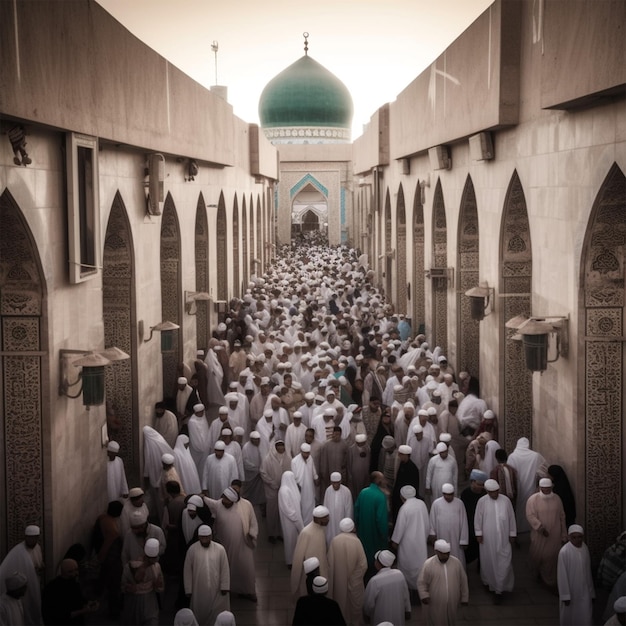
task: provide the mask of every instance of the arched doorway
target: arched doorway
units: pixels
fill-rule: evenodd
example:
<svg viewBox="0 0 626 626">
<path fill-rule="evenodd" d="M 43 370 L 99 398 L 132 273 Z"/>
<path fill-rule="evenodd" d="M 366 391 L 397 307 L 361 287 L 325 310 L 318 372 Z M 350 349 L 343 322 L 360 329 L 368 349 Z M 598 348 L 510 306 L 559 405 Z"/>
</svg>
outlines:
<svg viewBox="0 0 626 626">
<path fill-rule="evenodd" d="M 221 301 L 226 301 L 228 297 L 228 287 L 227 234 L 227 227 L 225 201 L 223 193 L 220 193 L 216 222 L 217 286 L 217 299 Z"/>
<path fill-rule="evenodd" d="M 319 217 L 312 208 L 307 210 L 302 219 L 302 224 L 301 229 L 303 233 L 319 230 L 320 226 L 319 221 Z"/>
<path fill-rule="evenodd" d="M 585 436 L 579 447 L 580 457 L 585 459 L 584 467 L 586 524 L 586 541 L 595 560 L 599 559 L 607 544 L 623 530 L 625 521 L 624 456 L 626 433 L 624 391 L 626 387 L 626 344 L 624 340 L 626 324 L 626 176 L 615 163 L 607 176 L 596 198 L 586 232 L 581 265 L 580 330 L 584 367 L 580 368 L 581 388 L 580 404 L 584 407 L 585 425 Z"/>
<path fill-rule="evenodd" d="M 0 558 L 22 539 L 25 526 L 29 524 L 39 524 L 47 537 L 51 530 L 48 520 L 44 519 L 45 503 L 49 485 L 43 479 L 50 474 L 44 471 L 44 453 L 49 444 L 44 444 L 44 424 L 49 423 L 49 408 L 42 401 L 43 390 L 49 383 L 45 363 L 48 359 L 45 280 L 35 242 L 20 209 L 9 191 L 5 190 L 0 197 L 0 353 L 0 374 L 2 381 L 0 389 L 0 467 L 5 478 L 0 481 Z"/>
<path fill-rule="evenodd" d="M 504 448 L 512 451 L 520 437 L 526 437 L 532 442 L 532 373 L 526 368 L 522 342 L 509 339 L 516 332 L 505 328 L 506 322 L 517 315 L 531 316 L 532 254 L 529 224 L 524 192 L 516 170 L 512 176 L 505 199 L 500 238 L 500 284 L 499 289 L 501 306 L 500 325 L 500 342 L 504 367 L 500 367 L 501 412 L 504 429 Z"/>
<path fill-rule="evenodd" d="M 479 228 L 476 197 L 471 177 L 468 174 L 461 200 L 458 239 L 458 252 L 457 327 L 458 336 L 457 347 L 458 354 L 457 365 L 460 371 L 467 371 L 473 378 L 478 378 L 480 374 L 479 358 L 480 354 L 480 322 L 471 318 L 470 299 L 464 295 L 466 291 L 479 285 Z"/>
<path fill-rule="evenodd" d="M 263 270 L 262 237 L 262 209 L 261 200 L 259 196 L 257 199 L 256 222 L 256 258 L 258 259 L 257 274 L 258 275 L 262 274 Z"/>
<path fill-rule="evenodd" d="M 406 251 L 406 217 L 404 193 L 402 185 L 400 185 L 398 193 L 397 208 L 396 233 L 396 255 L 397 273 L 396 296 L 396 312 L 404 314 L 408 314 L 407 307 L 407 274 Z"/>
<path fill-rule="evenodd" d="M 416 188 L 413 206 L 413 237 L 412 241 L 413 251 L 413 273 L 411 297 L 413 308 L 413 313 L 412 326 L 414 335 L 426 333 L 425 326 L 425 275 L 424 252 L 424 243 L 425 237 L 423 207 L 421 199 L 421 187 L 418 180 Z"/>
<path fill-rule="evenodd" d="M 434 194 L 433 205 L 432 235 L 433 241 L 433 267 L 442 270 L 442 274 L 432 278 L 432 334 L 430 339 L 433 346 L 440 346 L 443 355 L 447 354 L 448 293 L 447 254 L 447 225 L 444 200 L 442 191 L 441 180 L 438 180 Z"/>
<path fill-rule="evenodd" d="M 328 189 L 309 173 L 290 189 L 291 204 L 292 238 L 296 237 L 300 233 L 317 231 L 327 236 L 328 214 Z"/>
<path fill-rule="evenodd" d="M 243 279 L 243 292 L 244 294 L 249 282 L 249 272 L 248 249 L 248 242 L 249 236 L 245 194 L 242 203 L 242 257 Z"/>
<path fill-rule="evenodd" d="M 160 253 L 161 275 L 161 298 L 162 320 L 181 325 L 181 277 L 180 254 L 180 231 L 174 203 L 170 193 L 168 193 L 165 200 L 161 224 L 161 244 Z M 170 351 L 162 352 L 162 372 L 163 396 L 165 400 L 173 401 L 176 395 L 177 368 L 182 359 L 182 344 L 179 330 L 173 333 L 173 339 Z"/>
<path fill-rule="evenodd" d="M 196 292 L 209 292 L 208 263 L 208 222 L 206 206 L 202 193 L 200 193 L 196 209 L 196 214 L 194 236 L 195 278 Z M 197 349 L 207 350 L 209 338 L 209 322 L 208 301 L 198 299 L 195 303 L 196 309 L 196 337 Z"/>
<path fill-rule="evenodd" d="M 105 370 L 105 376 L 107 413 L 112 412 L 116 416 L 119 430 L 109 430 L 109 438 L 120 443 L 120 454 L 124 461 L 128 478 L 136 484 L 140 484 L 139 425 L 136 417 L 139 413 L 137 399 L 134 391 L 137 387 L 137 335 L 133 330 L 136 326 L 136 311 L 133 246 L 131 230 L 123 200 L 118 192 L 114 198 L 108 222 L 104 244 L 103 261 L 103 315 L 105 348 L 116 347 L 131 355 L 130 359 L 114 361 Z"/>
</svg>

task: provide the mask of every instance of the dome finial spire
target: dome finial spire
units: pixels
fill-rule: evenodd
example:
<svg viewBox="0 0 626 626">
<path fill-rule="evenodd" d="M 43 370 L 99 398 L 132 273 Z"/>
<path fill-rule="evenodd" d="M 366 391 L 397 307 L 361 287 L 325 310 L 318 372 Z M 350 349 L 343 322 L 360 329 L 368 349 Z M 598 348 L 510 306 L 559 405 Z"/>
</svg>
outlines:
<svg viewBox="0 0 626 626">
<path fill-rule="evenodd" d="M 305 40 L 304 45 L 305 56 L 308 56 L 308 41 L 309 33 L 304 31 L 303 36 Z"/>
</svg>

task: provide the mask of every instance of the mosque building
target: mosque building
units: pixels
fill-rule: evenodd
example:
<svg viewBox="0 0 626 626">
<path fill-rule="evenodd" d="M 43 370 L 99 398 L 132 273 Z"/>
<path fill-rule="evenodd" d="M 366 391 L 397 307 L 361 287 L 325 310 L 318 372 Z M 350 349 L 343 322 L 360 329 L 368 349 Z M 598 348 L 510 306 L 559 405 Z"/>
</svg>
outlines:
<svg viewBox="0 0 626 626">
<path fill-rule="evenodd" d="M 0 146 L 0 559 L 17 543 L 26 524 L 39 524 L 49 577 L 70 544 L 88 539 L 95 518 L 106 509 L 106 441 L 114 432 L 131 483 L 143 483 L 142 428 L 153 423 L 154 403 L 174 395 L 181 363 L 192 365 L 198 348 L 205 350 L 231 299 L 243 297 L 250 280 L 271 266 L 278 245 L 290 243 L 308 231 L 322 231 L 330 245 L 346 244 L 366 254 L 376 282 L 390 303 L 447 355 L 449 362 L 480 380 L 481 395 L 499 418 L 502 446 L 511 452 L 521 436 L 569 475 L 594 559 L 626 525 L 626 63 L 626 5 L 620 0 L 582 0 L 575 7 L 557 0 L 532 3 L 497 0 L 391 102 L 374 111 L 363 135 L 351 141 L 352 101 L 346 87 L 306 53 L 267 84 L 259 101 L 260 126 L 238 119 L 227 101 L 201 86 L 133 36 L 93 0 L 0 2 Z"/>
<path fill-rule="evenodd" d="M 345 85 L 334 75 L 308 54 L 308 33 L 304 33 L 305 39 L 305 54 L 271 80 L 264 89 L 259 99 L 259 116 L 262 129 L 267 139 L 279 148 L 279 182 L 276 186 L 276 230 L 279 241 L 288 242 L 292 238 L 311 231 L 324 233 L 331 245 L 347 242 L 347 216 L 352 212 L 352 157 L 351 130 L 353 111 L 352 99 Z"/>
</svg>

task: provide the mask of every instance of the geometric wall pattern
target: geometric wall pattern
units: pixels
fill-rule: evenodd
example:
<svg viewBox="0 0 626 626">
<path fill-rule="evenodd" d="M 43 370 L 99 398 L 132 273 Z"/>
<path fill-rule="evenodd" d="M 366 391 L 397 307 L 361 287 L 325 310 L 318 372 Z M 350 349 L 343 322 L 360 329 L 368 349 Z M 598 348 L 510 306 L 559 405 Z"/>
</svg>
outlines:
<svg viewBox="0 0 626 626">
<path fill-rule="evenodd" d="M 406 258 L 407 254 L 406 245 L 406 215 L 403 188 L 401 184 L 398 191 L 396 232 L 397 236 L 396 247 L 397 271 L 396 288 L 396 307 L 395 309 L 397 313 L 407 314 L 407 273 Z"/>
<path fill-rule="evenodd" d="M 244 195 L 242 209 L 242 248 L 243 246 L 242 254 L 243 278 L 244 294 L 249 282 L 249 272 L 248 249 L 248 224 L 246 206 L 246 199 Z"/>
<path fill-rule="evenodd" d="M 239 213 L 237 199 L 235 196 L 233 207 L 232 223 L 233 223 L 232 245 L 233 263 L 233 279 L 232 283 L 235 294 L 240 294 L 241 290 L 239 271 L 239 248 L 240 244 L 239 221 Z"/>
<path fill-rule="evenodd" d="M 220 195 L 218 206 L 216 226 L 216 242 L 217 264 L 217 299 L 223 301 L 227 300 L 228 278 L 227 237 L 227 227 L 225 203 L 223 194 Z"/>
<path fill-rule="evenodd" d="M 608 175 L 597 197 L 586 236 L 583 260 L 583 281 L 585 381 L 585 397 L 586 511 L 586 540 L 592 553 L 600 556 L 608 543 L 623 530 L 624 502 L 624 352 L 624 325 L 626 290 L 626 177 L 615 164 Z"/>
<path fill-rule="evenodd" d="M 0 348 L 0 375 L 2 379 L 0 403 L 0 462 L 2 475 L 0 479 L 0 555 L 22 540 L 24 527 L 29 524 L 37 524 L 44 528 L 43 513 L 44 509 L 42 408 L 42 360 L 45 353 L 42 330 L 44 286 L 37 250 L 19 208 L 10 193 L 6 189 L 0 197 Z"/>
<path fill-rule="evenodd" d="M 447 297 L 448 293 L 447 260 L 447 225 L 441 180 L 438 180 L 433 199 L 433 267 L 446 269 L 445 277 L 431 279 L 433 299 L 433 327 L 431 337 L 432 347 L 437 346 L 441 347 L 443 355 L 447 354 L 447 332 L 448 308 Z"/>
<path fill-rule="evenodd" d="M 139 466 L 138 449 L 138 425 L 132 416 L 136 415 L 133 396 L 136 381 L 133 376 L 134 350 L 134 278 L 132 244 L 129 225 L 123 201 L 118 191 L 114 199 L 109 218 L 104 242 L 103 265 L 103 302 L 104 348 L 117 347 L 132 356 L 130 359 L 114 361 L 105 370 L 107 414 L 112 411 L 120 428 L 113 428 L 113 424 L 109 420 L 109 439 L 120 443 L 120 454 L 129 473 Z"/>
<path fill-rule="evenodd" d="M 421 202 L 421 188 L 418 181 L 416 188 L 413 210 L 413 235 L 412 239 L 413 255 L 413 281 L 412 290 L 413 312 L 412 326 L 414 336 L 422 331 L 425 335 L 425 278 L 424 245 L 425 234 L 424 225 L 423 206 Z"/>
<path fill-rule="evenodd" d="M 479 239 L 477 206 L 473 183 L 471 178 L 468 174 L 461 201 L 459 221 L 458 252 L 458 286 L 457 290 L 458 350 L 457 365 L 460 371 L 467 371 L 471 376 L 478 378 L 480 373 L 479 362 L 479 336 L 480 322 L 472 319 L 471 315 L 470 298 L 464 295 L 466 291 L 479 285 Z"/>
<path fill-rule="evenodd" d="M 178 221 L 172 195 L 168 193 L 165 200 L 161 222 L 160 255 L 161 279 L 161 295 L 162 321 L 170 321 L 180 326 L 180 303 L 181 281 L 180 254 L 181 247 Z M 180 340 L 180 329 L 172 331 L 173 339 L 171 350 L 162 353 L 163 375 L 163 399 L 175 399 L 178 365 L 182 360 L 182 346 Z M 156 333 L 158 341 L 160 338 L 160 333 Z"/>
<path fill-rule="evenodd" d="M 505 322 L 518 315 L 531 316 L 532 253 L 529 224 L 524 192 L 516 170 L 512 176 L 505 199 L 502 222 L 501 239 L 501 280 L 499 292 L 502 309 L 500 318 L 501 326 L 501 350 L 503 350 L 503 365 L 501 372 L 502 411 L 504 431 L 504 448 L 513 451 L 520 437 L 527 437 L 532 445 L 532 372 L 526 368 L 522 342 L 509 339 L 516 331 L 505 327 Z"/>
<path fill-rule="evenodd" d="M 208 273 L 208 223 L 206 207 L 202 193 L 201 192 L 197 203 L 194 235 L 195 277 L 195 288 L 197 292 L 208 292 L 209 288 Z M 209 338 L 208 335 L 208 304 L 206 300 L 196 300 L 196 329 L 197 349 L 207 350 Z"/>
</svg>

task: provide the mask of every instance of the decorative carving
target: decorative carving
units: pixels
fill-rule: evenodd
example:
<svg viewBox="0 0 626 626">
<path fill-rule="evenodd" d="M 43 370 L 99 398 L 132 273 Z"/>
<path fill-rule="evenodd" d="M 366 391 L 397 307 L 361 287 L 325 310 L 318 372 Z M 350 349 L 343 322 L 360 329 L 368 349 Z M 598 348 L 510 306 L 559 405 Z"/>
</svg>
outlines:
<svg viewBox="0 0 626 626">
<path fill-rule="evenodd" d="M 421 190 L 418 183 L 415 198 L 413 212 L 414 217 L 413 230 L 413 242 L 414 252 L 413 275 L 412 293 L 413 307 L 413 316 L 412 325 L 414 334 L 418 333 L 421 326 L 425 324 L 425 282 L 424 243 L 425 233 L 424 226 L 423 207 L 420 201 Z"/>
<path fill-rule="evenodd" d="M 181 288 L 180 281 L 180 237 L 176 211 L 171 195 L 168 193 L 164 205 L 161 227 L 161 284 L 162 318 L 180 325 L 181 321 L 179 317 Z M 171 398 L 175 397 L 178 364 L 181 358 L 179 337 L 180 331 L 174 333 L 172 352 L 162 353 L 163 373 L 163 398 Z"/>
<path fill-rule="evenodd" d="M 196 283 L 196 291 L 201 292 L 209 292 L 208 275 L 208 222 L 206 210 L 202 194 L 200 194 L 196 210 L 195 231 L 195 261 Z M 206 301 L 196 301 L 197 310 L 196 317 L 196 338 L 197 348 L 206 350 L 208 346 L 208 313 Z"/>
<path fill-rule="evenodd" d="M 226 216 L 224 198 L 221 194 L 219 202 L 217 215 L 216 232 L 217 271 L 217 290 L 218 300 L 227 300 L 228 276 L 227 248 L 226 235 Z"/>
<path fill-rule="evenodd" d="M 243 200 L 242 213 L 242 257 L 243 281 L 244 289 L 246 288 L 249 282 L 249 273 L 248 250 L 248 226 L 246 206 L 246 200 L 244 196 Z"/>
<path fill-rule="evenodd" d="M 459 286 L 457 300 L 458 345 L 459 351 L 457 362 L 457 367 L 468 372 L 475 377 L 480 377 L 480 322 L 472 319 L 470 298 L 464 296 L 465 291 L 479 284 L 479 228 L 476 197 L 471 177 L 468 175 L 461 200 L 460 215 L 459 266 Z"/>
<path fill-rule="evenodd" d="M 525 366 L 522 343 L 505 339 L 508 333 L 504 325 L 506 321 L 519 314 L 531 315 L 531 300 L 529 295 L 521 295 L 517 297 L 508 297 L 503 300 L 503 313 L 500 318 L 502 326 L 501 336 L 504 340 L 502 344 L 504 369 L 503 376 L 501 412 L 504 417 L 505 449 L 513 450 L 519 437 L 527 437 L 532 443 L 532 374 Z M 501 292 L 508 294 L 529 294 L 531 290 L 532 268 L 532 261 L 529 226 L 525 198 L 518 174 L 514 171 L 505 199 L 502 234 L 501 283 Z"/>
<path fill-rule="evenodd" d="M 447 226 L 443 193 L 440 179 L 438 180 L 433 201 L 433 266 L 446 268 L 448 264 L 447 255 Z M 433 344 L 441 347 L 443 353 L 447 354 L 447 333 L 448 311 L 447 293 L 448 289 L 447 280 L 431 280 L 433 295 L 433 330 L 431 340 Z"/>
<path fill-rule="evenodd" d="M 396 283 L 396 308 L 397 312 L 407 314 L 407 278 L 406 255 L 406 221 L 405 204 L 403 188 L 400 184 L 398 195 L 397 206 L 397 223 L 396 230 L 397 234 L 396 251 L 397 276 Z"/>
<path fill-rule="evenodd" d="M 0 539 L 0 547 L 11 548 L 22 539 L 24 525 L 35 523 L 44 526 L 44 494 L 42 453 L 43 445 L 42 420 L 42 356 L 0 356 L 0 377 L 2 381 L 2 408 L 0 412 L 0 465 L 2 474 L 8 478 L 0 483 L 0 496 L 5 504 L 0 503 L 0 526 L 3 530 Z M 46 344 L 41 335 L 43 282 L 35 246 L 19 208 L 7 190 L 0 197 L 0 308 L 3 351 L 21 352 L 46 350 Z"/>
<path fill-rule="evenodd" d="M 239 295 L 240 287 L 239 280 L 240 282 L 239 273 L 239 242 L 240 238 L 239 227 L 239 215 L 237 199 L 235 198 L 233 209 L 233 231 L 232 242 L 233 264 L 233 285 L 235 294 Z"/>
<path fill-rule="evenodd" d="M 586 530 L 587 542 L 594 558 L 598 560 L 606 546 L 606 537 L 614 537 L 622 530 L 623 508 L 623 492 L 622 467 L 618 460 L 623 458 L 624 357 L 622 344 L 625 294 L 624 261 L 626 254 L 626 177 L 615 164 L 608 175 L 597 197 L 588 229 L 583 261 L 585 333 L 585 397 L 586 503 Z M 615 337 L 615 341 L 606 340 Z"/>
</svg>

